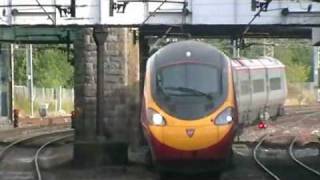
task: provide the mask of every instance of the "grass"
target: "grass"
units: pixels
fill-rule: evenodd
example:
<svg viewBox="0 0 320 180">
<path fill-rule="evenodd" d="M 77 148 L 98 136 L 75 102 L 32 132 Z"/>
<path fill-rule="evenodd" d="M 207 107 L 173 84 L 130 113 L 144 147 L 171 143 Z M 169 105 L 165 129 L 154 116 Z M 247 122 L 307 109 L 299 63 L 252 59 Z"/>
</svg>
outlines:
<svg viewBox="0 0 320 180">
<path fill-rule="evenodd" d="M 303 84 L 292 84 L 288 83 L 288 95 L 286 103 L 288 105 L 311 105 L 317 103 L 316 93 L 315 90 L 307 88 L 304 87 Z"/>
<path fill-rule="evenodd" d="M 49 116 L 50 115 L 61 115 L 70 114 L 71 112 L 74 108 L 74 104 L 70 99 L 69 101 L 65 100 L 62 101 L 62 110 L 66 113 L 60 112 L 55 112 L 56 108 L 56 104 L 55 100 L 53 100 L 49 102 L 45 102 L 49 104 L 48 109 Z M 23 116 L 30 116 L 31 114 L 31 106 L 29 98 L 28 98 L 24 96 L 16 96 L 14 100 L 15 107 L 13 108 L 21 110 L 20 111 L 20 114 Z M 34 103 L 34 117 L 39 117 L 39 115 L 38 111 L 40 107 L 41 103 L 35 100 Z"/>
</svg>

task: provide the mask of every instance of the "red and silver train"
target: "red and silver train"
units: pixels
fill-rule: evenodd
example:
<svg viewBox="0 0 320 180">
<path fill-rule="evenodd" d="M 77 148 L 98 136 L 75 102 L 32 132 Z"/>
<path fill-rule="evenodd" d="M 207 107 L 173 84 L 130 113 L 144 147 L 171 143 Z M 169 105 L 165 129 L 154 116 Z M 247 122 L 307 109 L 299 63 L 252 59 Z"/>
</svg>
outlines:
<svg viewBox="0 0 320 180">
<path fill-rule="evenodd" d="M 281 111 L 286 94 L 285 72 L 284 67 L 278 60 L 271 58 L 266 58 L 255 60 L 240 59 L 231 61 L 226 55 L 215 48 L 205 43 L 190 40 L 170 44 L 160 49 L 148 59 L 146 71 L 142 109 L 141 121 L 145 137 L 149 145 L 153 162 L 162 171 L 183 170 L 198 170 L 221 169 L 231 158 L 233 140 L 239 123 L 250 123 L 260 117 L 261 113 L 274 116 Z"/>
</svg>

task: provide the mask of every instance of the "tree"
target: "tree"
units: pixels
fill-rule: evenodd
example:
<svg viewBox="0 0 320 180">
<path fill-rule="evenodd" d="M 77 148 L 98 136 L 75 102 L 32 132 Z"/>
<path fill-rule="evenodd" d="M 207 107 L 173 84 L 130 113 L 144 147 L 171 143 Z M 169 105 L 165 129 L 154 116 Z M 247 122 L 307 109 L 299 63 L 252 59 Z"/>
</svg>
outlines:
<svg viewBox="0 0 320 180">
<path fill-rule="evenodd" d="M 311 79 L 311 74 L 312 47 L 310 40 L 298 39 L 271 39 L 277 46 L 274 47 L 274 56 L 281 61 L 286 65 L 287 74 L 287 78 L 289 82 L 305 82 Z M 250 58 L 254 59 L 263 56 L 264 51 L 263 40 L 261 39 L 246 39 L 246 43 L 248 46 L 251 42 L 254 45 L 241 49 L 241 57 Z M 222 39 L 210 39 L 206 41 L 224 52 L 230 57 L 232 57 L 231 50 L 232 46 L 230 40 Z"/>
<path fill-rule="evenodd" d="M 15 84 L 18 85 L 26 85 L 27 83 L 26 68 L 26 64 L 25 51 L 22 51 L 22 49 L 17 49 L 13 52 L 15 53 L 14 70 L 14 76 Z"/>
<path fill-rule="evenodd" d="M 34 85 L 38 87 L 54 88 L 59 86 L 68 87 L 73 87 L 73 71 L 74 71 L 73 67 L 68 60 L 67 53 L 56 46 L 44 46 L 47 48 L 38 48 L 36 45 L 34 48 L 33 60 L 34 80 Z M 17 53 L 15 63 L 15 78 L 16 84 L 22 85 L 26 85 L 26 59 L 25 54 L 23 50 L 16 50 Z"/>
<path fill-rule="evenodd" d="M 312 46 L 310 45 L 306 42 L 302 40 L 298 40 L 294 41 L 290 40 L 292 41 L 287 41 L 287 44 L 283 43 L 275 49 L 275 57 L 280 60 L 286 65 L 287 77 L 288 81 L 293 83 L 300 82 L 305 82 L 311 79 L 311 68 L 312 50 Z"/>
</svg>

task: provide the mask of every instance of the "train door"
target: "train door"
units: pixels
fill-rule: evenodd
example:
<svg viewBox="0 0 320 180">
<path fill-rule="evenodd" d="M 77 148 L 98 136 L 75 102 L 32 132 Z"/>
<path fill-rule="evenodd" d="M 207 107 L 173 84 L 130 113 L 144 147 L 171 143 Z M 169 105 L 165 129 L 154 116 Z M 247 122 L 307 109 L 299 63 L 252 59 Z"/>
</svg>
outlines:
<svg viewBox="0 0 320 180">
<path fill-rule="evenodd" d="M 251 101 L 249 109 L 249 116 L 250 122 L 251 122 L 258 119 L 259 117 L 260 111 L 261 113 L 264 109 L 266 101 L 266 71 L 264 67 L 259 61 L 260 60 L 255 60 L 249 59 L 251 60 L 246 59 L 248 60 L 242 60 L 241 63 L 248 67 L 249 71 L 249 76 L 251 87 L 251 92 L 250 90 L 251 96 Z"/>
<path fill-rule="evenodd" d="M 285 76 L 284 67 L 281 63 L 274 59 L 270 58 L 268 60 L 264 60 L 265 62 L 263 63 L 269 63 L 268 65 L 268 69 L 269 79 L 268 77 L 269 85 L 269 92 L 270 90 L 269 97 L 269 106 L 268 110 L 271 116 L 276 116 L 278 113 L 281 107 L 280 106 L 284 103 L 286 95 L 286 91 Z"/>
<path fill-rule="evenodd" d="M 234 63 L 233 68 L 235 76 L 235 80 L 234 80 L 236 88 L 236 92 L 237 102 L 239 114 L 239 119 L 240 123 L 244 124 L 248 124 L 250 123 L 248 115 L 249 115 L 249 108 L 251 104 L 251 88 L 249 76 L 249 72 L 248 68 L 244 66 L 237 61 L 235 59 Z"/>
</svg>

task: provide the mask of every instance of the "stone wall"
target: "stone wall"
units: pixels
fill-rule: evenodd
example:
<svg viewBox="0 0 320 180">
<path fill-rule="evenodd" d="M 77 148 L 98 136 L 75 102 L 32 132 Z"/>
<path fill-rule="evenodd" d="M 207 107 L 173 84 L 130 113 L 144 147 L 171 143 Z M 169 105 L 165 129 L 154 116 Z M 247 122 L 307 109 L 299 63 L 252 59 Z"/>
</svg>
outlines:
<svg viewBox="0 0 320 180">
<path fill-rule="evenodd" d="M 135 142 L 135 138 L 139 123 L 139 43 L 135 41 L 135 31 L 131 29 L 117 28 L 109 28 L 102 30 L 107 33 L 106 40 L 103 50 L 103 65 L 104 69 L 103 90 L 103 99 L 103 121 L 96 122 L 96 118 L 97 72 L 97 46 L 94 39 L 94 30 L 90 28 L 79 30 L 77 39 L 74 43 L 75 53 L 75 108 L 78 113 L 73 125 L 76 130 L 76 143 L 91 143 L 98 140 L 98 129 L 97 124 L 101 127 L 103 135 L 107 143 L 122 144 L 126 146 Z M 80 148 L 75 148 L 75 153 L 79 157 L 81 154 L 89 152 L 80 150 L 80 154 L 78 153 Z"/>
</svg>

